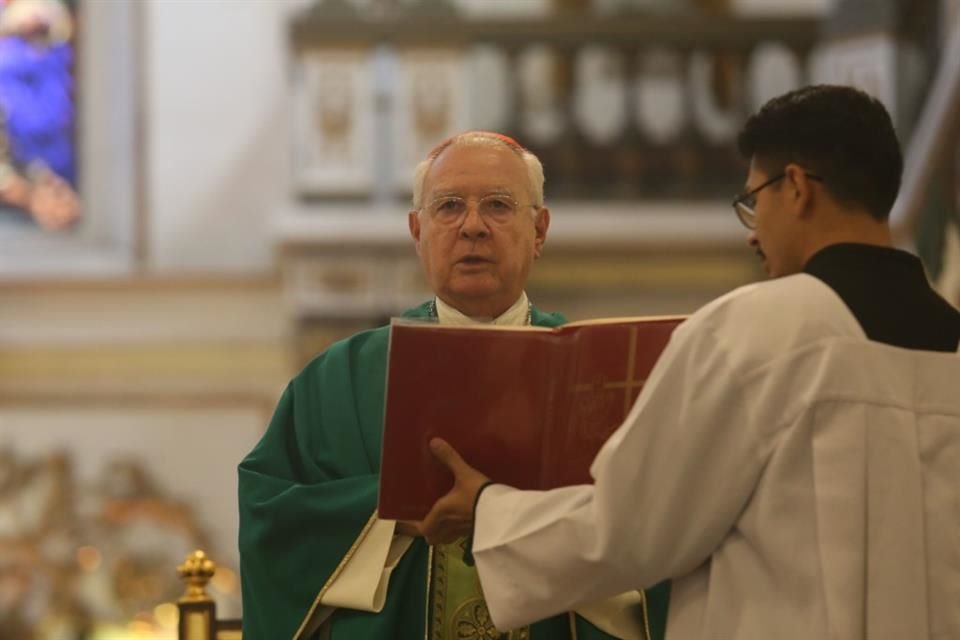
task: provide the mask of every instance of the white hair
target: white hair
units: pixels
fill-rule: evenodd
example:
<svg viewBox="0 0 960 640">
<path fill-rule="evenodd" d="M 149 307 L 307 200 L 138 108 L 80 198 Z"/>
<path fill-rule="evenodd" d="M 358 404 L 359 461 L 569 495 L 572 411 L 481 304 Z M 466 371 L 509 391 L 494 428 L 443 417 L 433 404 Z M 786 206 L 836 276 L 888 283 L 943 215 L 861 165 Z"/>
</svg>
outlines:
<svg viewBox="0 0 960 640">
<path fill-rule="evenodd" d="M 522 159 L 527 169 L 529 184 L 533 198 L 533 204 L 536 210 L 540 209 L 544 202 L 543 189 L 545 181 L 543 167 L 540 161 L 533 153 L 513 142 L 510 138 L 492 132 L 476 131 L 471 131 L 453 136 L 436 147 L 427 158 L 418 163 L 414 170 L 413 183 L 413 208 L 419 211 L 423 205 L 423 189 L 427 173 L 436 159 L 446 150 L 451 147 L 468 145 L 475 146 L 500 146 L 510 150 Z"/>
</svg>

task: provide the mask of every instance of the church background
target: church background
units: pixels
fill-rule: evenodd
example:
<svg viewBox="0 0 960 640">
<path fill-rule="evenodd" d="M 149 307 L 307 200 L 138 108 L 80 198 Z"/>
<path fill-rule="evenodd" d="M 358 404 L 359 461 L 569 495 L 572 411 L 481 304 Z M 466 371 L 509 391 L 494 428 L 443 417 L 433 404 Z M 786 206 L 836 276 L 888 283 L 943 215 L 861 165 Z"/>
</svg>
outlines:
<svg viewBox="0 0 960 640">
<path fill-rule="evenodd" d="M 172 601 L 180 591 L 173 568 L 189 550 L 200 545 L 225 567 L 213 587 L 223 616 L 240 615 L 236 575 L 236 463 L 255 444 L 287 379 L 330 341 L 373 325 L 426 296 L 406 230 L 407 186 L 414 159 L 449 132 L 480 126 L 506 129 L 544 156 L 553 221 L 544 258 L 536 265 L 529 292 L 538 306 L 576 318 L 689 312 L 721 293 L 762 276 L 727 202 L 741 188 L 745 169 L 727 148 L 745 113 L 761 100 L 809 80 L 851 81 L 882 97 L 908 140 L 937 64 L 942 35 L 959 23 L 960 3 L 847 0 L 425 0 L 421 2 L 277 0 L 87 0 L 79 6 L 85 35 L 79 51 L 83 223 L 71 232 L 52 236 L 33 229 L 0 229 L 0 638 L 172 637 Z M 949 221 L 958 180 L 948 165 L 931 182 L 944 195 L 909 235 L 954 303 L 960 302 L 960 248 Z M 453 5 L 474 19 L 463 38 L 484 41 L 481 50 L 431 38 L 423 15 L 448 15 Z M 637 11 L 673 26 L 664 33 L 610 34 L 610 16 L 635 25 Z M 524 20 L 541 43 L 487 28 L 510 15 Z M 586 11 L 581 35 L 563 36 L 575 11 Z M 733 21 L 725 38 L 702 26 L 719 18 Z M 368 24 L 408 18 L 407 27 L 384 32 Z M 324 20 L 356 25 L 336 38 Z M 954 125 L 949 156 L 958 157 Z"/>
</svg>

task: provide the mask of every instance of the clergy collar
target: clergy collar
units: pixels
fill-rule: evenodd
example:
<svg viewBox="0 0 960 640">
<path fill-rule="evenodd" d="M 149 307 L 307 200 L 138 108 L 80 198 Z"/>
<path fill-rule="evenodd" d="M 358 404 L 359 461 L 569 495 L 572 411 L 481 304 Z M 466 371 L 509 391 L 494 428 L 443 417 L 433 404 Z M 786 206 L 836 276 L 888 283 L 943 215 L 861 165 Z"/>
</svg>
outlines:
<svg viewBox="0 0 960 640">
<path fill-rule="evenodd" d="M 878 276 L 876 269 L 890 269 L 903 270 L 917 277 L 926 278 L 923 266 L 919 258 L 903 250 L 887 246 L 853 243 L 837 243 L 823 248 L 812 256 L 804 266 L 803 271 L 825 280 L 832 272 L 849 270 L 851 275 L 865 275 L 862 269 L 867 269 L 874 278 Z"/>
<path fill-rule="evenodd" d="M 499 317 L 491 319 L 467 316 L 437 297 L 435 299 L 434 305 L 437 318 L 440 324 L 458 325 L 487 324 L 513 326 L 521 326 L 530 324 L 530 303 L 527 294 L 523 291 L 519 299 Z"/>
</svg>

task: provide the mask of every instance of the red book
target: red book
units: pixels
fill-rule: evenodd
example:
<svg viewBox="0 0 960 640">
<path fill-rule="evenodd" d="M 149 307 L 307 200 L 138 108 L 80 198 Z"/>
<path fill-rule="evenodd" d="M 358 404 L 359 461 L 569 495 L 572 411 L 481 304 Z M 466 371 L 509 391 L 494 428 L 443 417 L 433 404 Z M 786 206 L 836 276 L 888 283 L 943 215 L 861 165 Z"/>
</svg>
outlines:
<svg viewBox="0 0 960 640">
<path fill-rule="evenodd" d="M 655 317 L 647 318 L 614 318 L 573 323 L 556 328 L 534 327 L 454 326 L 420 322 L 396 322 L 391 327 L 378 511 L 382 519 L 422 520 L 434 502 L 452 488 L 452 475 L 430 453 L 428 443 L 432 437 L 443 437 L 473 466 L 496 481 L 524 489 L 545 489 L 593 482 L 588 471 L 598 450 L 626 417 L 652 367 L 683 317 Z"/>
</svg>

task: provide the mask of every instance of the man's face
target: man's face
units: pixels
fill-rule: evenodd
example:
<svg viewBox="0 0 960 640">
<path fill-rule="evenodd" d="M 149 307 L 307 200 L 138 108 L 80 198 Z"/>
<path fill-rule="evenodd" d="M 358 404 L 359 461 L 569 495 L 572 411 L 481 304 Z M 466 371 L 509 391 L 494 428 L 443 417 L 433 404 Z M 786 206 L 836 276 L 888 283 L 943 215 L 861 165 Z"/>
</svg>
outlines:
<svg viewBox="0 0 960 640">
<path fill-rule="evenodd" d="M 497 316 L 511 306 L 522 294 L 533 260 L 541 254 L 549 222 L 549 212 L 544 208 L 534 209 L 526 165 L 516 153 L 502 145 L 463 144 L 449 147 L 436 158 L 424 179 L 422 210 L 409 213 L 409 227 L 427 280 L 432 290 L 444 301 L 470 316 Z M 507 208 L 514 210 L 510 216 L 498 212 Z M 462 207 L 462 213 L 455 213 L 458 206 Z"/>
<path fill-rule="evenodd" d="M 787 193 L 790 188 L 790 176 L 785 176 L 754 193 L 752 204 L 755 216 L 755 227 L 748 235 L 748 241 L 761 259 L 766 273 L 773 278 L 794 274 L 801 271 L 804 265 L 801 253 L 801 237 L 802 231 L 797 224 L 797 215 L 792 209 L 793 204 Z M 769 174 L 757 166 L 755 160 L 751 162 L 744 193 L 749 193 L 780 174 Z"/>
</svg>

